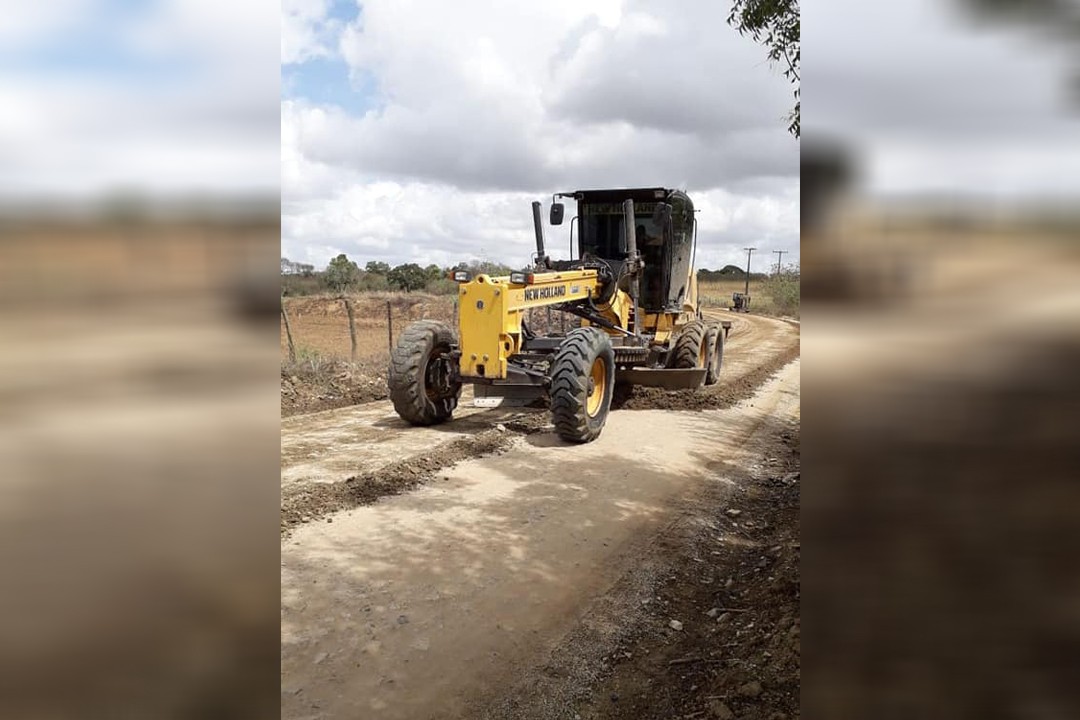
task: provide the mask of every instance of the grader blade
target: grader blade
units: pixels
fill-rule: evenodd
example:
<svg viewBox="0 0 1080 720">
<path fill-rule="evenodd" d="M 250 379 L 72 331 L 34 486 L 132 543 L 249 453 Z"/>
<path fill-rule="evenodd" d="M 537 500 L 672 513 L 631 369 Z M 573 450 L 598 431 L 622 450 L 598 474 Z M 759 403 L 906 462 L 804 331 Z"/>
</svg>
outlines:
<svg viewBox="0 0 1080 720">
<path fill-rule="evenodd" d="M 473 385 L 473 406 L 486 408 L 499 407 L 517 407 L 526 406 L 534 402 L 543 396 L 543 387 L 532 385 L 506 384 L 482 384 L 478 383 Z"/>
<path fill-rule="evenodd" d="M 707 368 L 676 369 L 658 368 L 630 368 L 616 372 L 616 382 L 625 382 L 640 386 L 657 387 L 669 390 L 694 389 L 701 387 L 704 383 L 707 372 Z"/>
</svg>

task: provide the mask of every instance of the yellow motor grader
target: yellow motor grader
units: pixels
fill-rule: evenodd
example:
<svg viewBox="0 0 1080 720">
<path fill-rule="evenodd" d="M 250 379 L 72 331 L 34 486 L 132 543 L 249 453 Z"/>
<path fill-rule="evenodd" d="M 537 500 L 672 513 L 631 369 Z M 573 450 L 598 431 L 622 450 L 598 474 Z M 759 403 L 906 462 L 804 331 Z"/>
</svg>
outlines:
<svg viewBox="0 0 1080 720">
<path fill-rule="evenodd" d="M 695 268 L 696 222 L 692 202 L 684 192 L 660 188 L 573 191 L 554 195 L 549 217 L 551 225 L 562 225 L 566 209 L 559 198 L 571 198 L 577 205 L 570 229 L 571 249 L 577 229 L 577 259 L 552 261 L 546 253 L 540 201 L 532 204 L 537 249 L 530 266 L 505 276 L 470 275 L 463 270 L 451 273 L 459 285 L 458 329 L 428 319 L 412 323 L 401 335 L 390 359 L 388 383 L 394 407 L 401 418 L 414 425 L 432 425 L 449 420 L 457 406 L 463 383 L 472 383 L 477 405 L 526 404 L 547 395 L 556 432 L 568 442 L 589 442 L 599 435 L 605 423 L 616 383 L 682 389 L 714 384 L 720 372 L 725 338 L 720 323 L 705 322 L 699 309 Z M 527 323 L 528 310 L 547 307 L 574 316 L 576 327 L 564 333 L 534 331 Z"/>
</svg>

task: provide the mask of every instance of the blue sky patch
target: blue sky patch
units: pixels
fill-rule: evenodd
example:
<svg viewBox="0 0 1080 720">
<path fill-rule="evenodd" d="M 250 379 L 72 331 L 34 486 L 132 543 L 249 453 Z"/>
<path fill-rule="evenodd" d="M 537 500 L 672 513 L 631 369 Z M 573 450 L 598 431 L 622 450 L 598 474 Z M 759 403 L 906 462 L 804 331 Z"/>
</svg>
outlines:
<svg viewBox="0 0 1080 720">
<path fill-rule="evenodd" d="M 301 100 L 314 105 L 339 107 L 354 115 L 362 115 L 375 106 L 377 86 L 374 77 L 369 73 L 351 73 L 348 66 L 338 52 L 338 32 L 348 24 L 356 22 L 363 11 L 355 0 L 335 0 L 328 9 L 327 25 L 335 26 L 333 31 L 335 36 L 327 38 L 327 44 L 333 54 L 328 57 L 316 57 L 282 67 L 281 99 Z"/>
<path fill-rule="evenodd" d="M 78 18 L 32 45 L 24 45 L 12 50 L 0 47 L 0 70 L 28 75 L 94 78 L 105 77 L 114 82 L 129 83 L 137 86 L 191 78 L 197 74 L 199 58 L 176 56 L 152 58 L 125 43 L 123 32 L 130 24 L 139 20 L 141 15 L 152 14 L 161 3 L 147 0 L 107 0 L 96 4 L 94 12 Z"/>
<path fill-rule="evenodd" d="M 362 115 L 375 106 L 376 82 L 369 72 L 351 80 L 348 65 L 338 56 L 326 58 L 314 58 L 302 63 L 282 67 L 281 99 L 295 99 L 322 106 L 337 106 L 354 115 Z"/>
</svg>

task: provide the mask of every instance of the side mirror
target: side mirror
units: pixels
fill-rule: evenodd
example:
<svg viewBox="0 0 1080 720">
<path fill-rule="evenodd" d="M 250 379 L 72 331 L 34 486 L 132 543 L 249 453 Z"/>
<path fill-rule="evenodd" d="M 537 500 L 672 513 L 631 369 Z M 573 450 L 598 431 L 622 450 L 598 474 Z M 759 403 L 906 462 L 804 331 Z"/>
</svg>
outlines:
<svg viewBox="0 0 1080 720">
<path fill-rule="evenodd" d="M 564 217 L 564 203 L 553 203 L 551 206 L 549 220 L 551 225 L 561 225 Z"/>
<path fill-rule="evenodd" d="M 659 227 L 663 228 L 671 217 L 672 211 L 672 205 L 661 202 L 657 204 L 653 214 L 653 223 Z"/>
</svg>

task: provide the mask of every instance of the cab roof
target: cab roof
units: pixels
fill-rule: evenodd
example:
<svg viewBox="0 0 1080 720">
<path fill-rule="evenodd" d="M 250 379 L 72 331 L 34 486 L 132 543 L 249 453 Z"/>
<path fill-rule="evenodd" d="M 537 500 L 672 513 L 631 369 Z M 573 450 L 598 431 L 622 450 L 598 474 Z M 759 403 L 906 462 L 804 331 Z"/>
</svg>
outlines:
<svg viewBox="0 0 1080 720">
<path fill-rule="evenodd" d="M 653 202 L 664 199 L 674 191 L 660 187 L 647 188 L 598 189 L 594 190 L 577 190 L 567 193 L 560 193 L 560 195 L 571 197 L 580 201 L 603 203 L 621 202 L 629 198 L 635 202 Z"/>
</svg>

